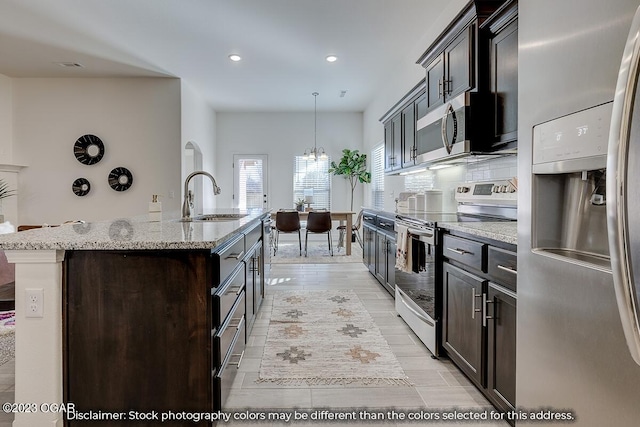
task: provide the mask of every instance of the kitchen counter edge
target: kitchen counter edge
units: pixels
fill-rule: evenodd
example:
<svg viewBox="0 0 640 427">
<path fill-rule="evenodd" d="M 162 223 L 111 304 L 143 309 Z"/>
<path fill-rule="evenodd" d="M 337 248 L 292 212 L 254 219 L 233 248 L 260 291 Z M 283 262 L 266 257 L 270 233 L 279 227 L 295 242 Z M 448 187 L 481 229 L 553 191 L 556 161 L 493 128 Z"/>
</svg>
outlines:
<svg viewBox="0 0 640 427">
<path fill-rule="evenodd" d="M 517 245 L 517 221 L 498 221 L 496 222 L 443 222 L 438 224 L 439 228 L 466 233 L 470 235 L 491 239 L 510 244 Z"/>
<path fill-rule="evenodd" d="M 107 221 L 66 224 L 56 227 L 46 227 L 8 234 L 0 235 L 0 249 L 5 250 L 193 250 L 212 249 L 227 241 L 236 234 L 251 228 L 270 213 L 271 209 L 258 209 L 244 212 L 247 216 L 233 221 L 203 221 L 181 222 L 177 215 L 159 222 L 150 222 L 146 215 L 130 218 L 123 218 Z M 236 213 L 240 211 L 219 209 L 209 213 L 216 214 Z"/>
</svg>

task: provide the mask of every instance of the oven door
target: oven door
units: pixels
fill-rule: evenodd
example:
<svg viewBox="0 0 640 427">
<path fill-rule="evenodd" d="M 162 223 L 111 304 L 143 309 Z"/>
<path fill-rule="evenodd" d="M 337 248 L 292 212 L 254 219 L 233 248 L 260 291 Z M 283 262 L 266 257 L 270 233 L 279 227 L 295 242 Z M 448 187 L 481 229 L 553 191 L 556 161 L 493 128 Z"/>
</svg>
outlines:
<svg viewBox="0 0 640 427">
<path fill-rule="evenodd" d="M 410 262 L 411 272 L 395 269 L 396 281 L 396 311 L 411 328 L 416 335 L 421 339 L 434 356 L 439 355 L 436 343 L 437 326 L 436 305 L 437 301 L 436 290 L 436 243 L 434 228 L 418 228 L 409 227 L 411 250 L 412 254 Z"/>
</svg>

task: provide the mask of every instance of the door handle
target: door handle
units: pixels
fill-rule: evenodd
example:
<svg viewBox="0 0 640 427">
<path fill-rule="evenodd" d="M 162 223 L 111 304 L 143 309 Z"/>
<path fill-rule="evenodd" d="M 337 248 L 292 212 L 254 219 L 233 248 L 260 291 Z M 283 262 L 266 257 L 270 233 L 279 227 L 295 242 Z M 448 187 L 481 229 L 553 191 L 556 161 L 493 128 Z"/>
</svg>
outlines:
<svg viewBox="0 0 640 427">
<path fill-rule="evenodd" d="M 452 94 L 451 93 L 452 80 L 450 79 L 448 80 L 443 80 L 443 93 L 446 95 Z"/>
<path fill-rule="evenodd" d="M 476 304 L 475 302 L 476 298 L 482 298 L 484 294 L 475 294 L 475 288 L 472 288 L 472 315 L 472 319 L 475 319 L 475 313 L 478 312 L 482 312 L 483 308 L 476 308 Z"/>
<path fill-rule="evenodd" d="M 455 112 L 450 102 L 446 108 L 441 124 L 441 136 L 443 144 L 448 154 L 451 154 L 453 144 L 456 142 L 457 134 L 457 121 L 456 117 Z M 450 143 L 447 134 L 447 128 L 449 116 L 451 116 L 453 121 L 453 135 Z"/>
<path fill-rule="evenodd" d="M 443 91 L 444 85 L 444 77 L 438 80 L 438 99 L 444 96 L 444 89 Z"/>
<path fill-rule="evenodd" d="M 483 326 L 486 327 L 487 325 L 487 321 L 489 320 L 493 320 L 495 317 L 495 305 L 494 306 L 494 311 L 493 316 L 489 316 L 488 314 L 489 304 L 495 304 L 492 300 L 488 299 L 486 294 L 483 293 L 483 304 L 485 309 L 483 317 Z"/>
</svg>

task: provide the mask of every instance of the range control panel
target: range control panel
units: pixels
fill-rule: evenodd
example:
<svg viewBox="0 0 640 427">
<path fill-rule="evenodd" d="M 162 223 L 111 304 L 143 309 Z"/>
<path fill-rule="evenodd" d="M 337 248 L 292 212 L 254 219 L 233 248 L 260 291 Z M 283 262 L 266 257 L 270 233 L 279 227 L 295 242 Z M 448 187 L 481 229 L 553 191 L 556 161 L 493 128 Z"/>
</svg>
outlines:
<svg viewBox="0 0 640 427">
<path fill-rule="evenodd" d="M 513 179 L 511 180 L 506 180 L 487 182 L 466 183 L 459 185 L 456 189 L 455 200 L 460 203 L 481 204 L 504 205 L 514 206 L 517 205 L 517 181 Z"/>
</svg>

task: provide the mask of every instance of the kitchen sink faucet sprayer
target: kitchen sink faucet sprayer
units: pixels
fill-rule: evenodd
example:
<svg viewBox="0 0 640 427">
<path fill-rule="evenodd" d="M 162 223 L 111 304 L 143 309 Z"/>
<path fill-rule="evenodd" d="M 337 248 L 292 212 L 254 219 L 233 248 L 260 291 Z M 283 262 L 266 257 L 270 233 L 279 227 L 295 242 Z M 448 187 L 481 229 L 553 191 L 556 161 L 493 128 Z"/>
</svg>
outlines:
<svg viewBox="0 0 640 427">
<path fill-rule="evenodd" d="M 212 182 L 214 195 L 220 194 L 221 190 L 218 186 L 213 176 L 207 172 L 203 171 L 195 171 L 186 177 L 184 187 L 184 199 L 182 209 L 182 221 L 191 221 L 191 210 L 193 206 L 193 194 L 188 188 L 189 183 L 192 178 L 197 175 L 204 175 L 210 178 Z"/>
</svg>

